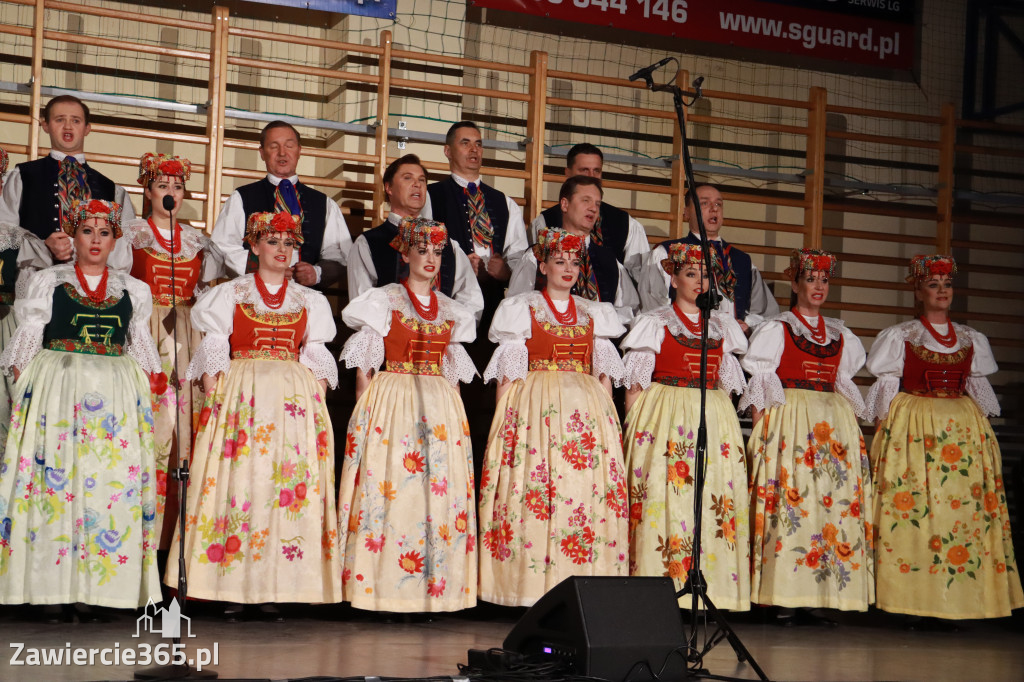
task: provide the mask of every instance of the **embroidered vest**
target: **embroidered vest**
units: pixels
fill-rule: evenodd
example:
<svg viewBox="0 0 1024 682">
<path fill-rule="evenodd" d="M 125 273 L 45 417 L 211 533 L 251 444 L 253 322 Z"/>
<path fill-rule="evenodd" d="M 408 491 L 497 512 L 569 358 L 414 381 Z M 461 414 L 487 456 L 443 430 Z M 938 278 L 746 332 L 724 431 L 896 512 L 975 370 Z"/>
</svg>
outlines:
<svg viewBox="0 0 1024 682">
<path fill-rule="evenodd" d="M 377 279 L 375 286 L 379 287 L 393 283 L 397 283 L 408 277 L 408 264 L 403 262 L 398 251 L 391 247 L 390 243 L 398 235 L 398 227 L 389 221 L 381 225 L 364 232 L 376 273 Z M 454 259 L 455 255 L 452 245 L 452 241 L 448 240 L 443 250 L 441 264 L 437 280 L 438 289 L 448 297 L 453 298 L 455 275 Z"/>
<path fill-rule="evenodd" d="M 48 155 L 44 158 L 18 164 L 23 189 L 19 211 L 19 225 L 44 240 L 54 232 L 60 230 L 60 205 L 58 197 L 58 181 L 60 162 Z M 116 185 L 111 181 L 86 163 L 84 167 L 92 199 L 101 199 L 114 202 Z"/>
<path fill-rule="evenodd" d="M 673 336 L 666 330 L 665 337 L 656 358 L 652 381 L 669 386 L 695 388 L 700 387 L 700 370 L 701 340 L 697 338 L 690 338 L 683 335 Z M 722 361 L 722 339 L 708 339 L 708 363 L 706 383 L 707 390 L 712 390 L 717 385 L 719 369 Z"/>
<path fill-rule="evenodd" d="M 397 373 L 436 376 L 441 374 L 441 366 L 443 357 L 451 336 L 452 323 L 448 320 L 438 323 L 424 322 L 414 317 L 404 317 L 398 310 L 393 310 L 390 330 L 384 340 L 385 352 L 385 371 Z"/>
<path fill-rule="evenodd" d="M 132 276 L 148 284 L 152 292 L 154 305 L 171 306 L 172 301 L 178 305 L 191 305 L 195 300 L 194 291 L 199 279 L 202 261 L 201 252 L 189 260 L 179 255 L 174 262 L 174 276 L 172 280 L 171 257 L 167 254 L 149 248 L 132 250 L 133 260 L 131 271 Z"/>
<path fill-rule="evenodd" d="M 296 361 L 305 333 L 307 322 L 307 313 L 305 309 L 294 313 L 258 312 L 253 304 L 241 303 L 236 305 L 233 320 L 233 328 L 229 339 L 232 359 L 256 359 Z"/>
<path fill-rule="evenodd" d="M 843 336 L 823 346 L 818 345 L 806 338 L 796 335 L 787 323 L 782 323 L 785 330 L 785 345 L 779 367 L 776 372 L 784 388 L 795 388 L 825 392 L 834 392 L 834 385 L 842 355 L 843 343 Z"/>
<path fill-rule="evenodd" d="M 302 209 L 303 216 L 302 227 L 303 243 L 299 250 L 302 262 L 313 264 L 319 263 L 326 224 L 326 209 L 327 195 L 297 181 L 295 187 Z M 254 212 L 274 212 L 276 187 L 268 179 L 264 178 L 257 182 L 242 186 L 237 190 L 241 197 L 246 220 Z M 246 272 L 255 271 L 251 257 Z M 245 242 L 245 248 L 249 250 L 249 245 Z"/>
<path fill-rule="evenodd" d="M 531 338 L 526 341 L 529 360 L 528 370 L 533 371 L 570 371 L 590 374 L 592 370 L 593 332 L 593 319 L 587 325 L 563 326 L 537 320 L 531 307 Z"/>
<path fill-rule="evenodd" d="M 118 356 L 123 354 L 129 324 L 132 316 L 133 308 L 129 294 L 126 290 L 120 299 L 110 297 L 98 304 L 78 293 L 71 283 L 64 283 L 53 290 L 53 307 L 50 321 L 44 329 L 43 346 L 51 350 L 89 354 Z"/>
<path fill-rule="evenodd" d="M 939 398 L 960 398 L 964 392 L 969 375 L 973 358 L 973 346 L 966 346 L 953 353 L 946 354 L 930 350 L 924 346 L 915 346 L 905 340 L 904 368 L 901 383 L 901 391 L 915 395 Z"/>
</svg>

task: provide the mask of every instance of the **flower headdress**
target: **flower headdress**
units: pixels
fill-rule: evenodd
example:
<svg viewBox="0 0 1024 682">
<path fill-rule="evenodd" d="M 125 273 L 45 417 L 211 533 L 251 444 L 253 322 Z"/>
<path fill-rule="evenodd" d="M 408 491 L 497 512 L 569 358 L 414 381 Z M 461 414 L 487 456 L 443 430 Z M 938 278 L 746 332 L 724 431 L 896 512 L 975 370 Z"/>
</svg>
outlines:
<svg viewBox="0 0 1024 682">
<path fill-rule="evenodd" d="M 792 251 L 790 258 L 790 266 L 783 271 L 792 282 L 802 273 L 810 271 L 818 271 L 825 272 L 829 278 L 834 278 L 838 261 L 832 253 L 822 250 L 805 248 Z"/>
<path fill-rule="evenodd" d="M 120 238 L 122 234 L 121 225 L 122 206 L 115 202 L 96 199 L 86 201 L 74 201 L 70 209 L 63 217 L 61 228 L 65 232 L 73 237 L 81 223 L 90 218 L 100 218 L 106 221 L 108 226 L 112 228 L 115 239 Z"/>
<path fill-rule="evenodd" d="M 554 253 L 579 253 L 583 250 L 585 242 L 583 237 L 571 234 L 564 230 L 552 228 L 543 228 L 538 231 L 536 243 L 531 247 L 538 262 L 543 262 Z"/>
<path fill-rule="evenodd" d="M 398 234 L 390 241 L 390 246 L 402 254 L 407 254 L 412 247 L 421 245 L 444 246 L 448 240 L 448 233 L 444 224 L 433 220 L 422 218 L 404 217 L 398 227 Z"/>
<path fill-rule="evenodd" d="M 926 280 L 935 275 L 947 275 L 951 277 L 957 273 L 956 261 L 950 256 L 937 255 L 917 255 L 912 258 L 909 267 L 909 273 L 905 281 L 911 283 Z"/>
<path fill-rule="evenodd" d="M 191 162 L 187 159 L 176 156 L 161 154 L 146 153 L 140 158 L 138 183 L 143 186 L 161 176 L 181 177 L 183 182 L 189 179 L 191 171 Z"/>
<path fill-rule="evenodd" d="M 280 233 L 290 234 L 298 244 L 303 244 L 303 238 L 301 228 L 301 217 L 287 212 L 258 212 L 250 215 L 246 223 L 245 241 L 251 245 L 257 243 L 262 236 L 267 234 Z"/>
<path fill-rule="evenodd" d="M 660 261 L 662 267 L 670 276 L 675 273 L 678 267 L 689 264 L 700 265 L 704 262 L 701 246 L 697 244 L 692 244 L 683 242 L 670 244 L 668 248 L 668 257 Z M 716 268 L 716 273 L 720 267 L 720 260 L 716 250 L 711 249 L 712 267 Z"/>
<path fill-rule="evenodd" d="M 0 182 L 2 182 L 2 177 L 6 172 L 8 168 L 9 162 L 9 158 L 8 154 L 6 150 L 0 147 Z"/>
</svg>

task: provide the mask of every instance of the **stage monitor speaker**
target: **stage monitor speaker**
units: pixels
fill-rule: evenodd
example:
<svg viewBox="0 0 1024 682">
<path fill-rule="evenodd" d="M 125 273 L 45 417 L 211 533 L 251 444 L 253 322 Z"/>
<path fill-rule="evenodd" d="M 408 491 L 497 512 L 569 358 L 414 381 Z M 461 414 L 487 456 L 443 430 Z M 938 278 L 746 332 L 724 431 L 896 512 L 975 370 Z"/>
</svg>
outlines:
<svg viewBox="0 0 1024 682">
<path fill-rule="evenodd" d="M 674 584 L 670 578 L 642 577 L 571 577 L 557 585 L 539 599 L 517 623 L 504 641 L 503 648 L 527 655 L 548 653 L 562 657 L 572 664 L 575 673 L 617 682 L 653 680 L 656 674 L 661 681 L 686 680 L 685 638 L 680 610 L 676 600 Z"/>
</svg>

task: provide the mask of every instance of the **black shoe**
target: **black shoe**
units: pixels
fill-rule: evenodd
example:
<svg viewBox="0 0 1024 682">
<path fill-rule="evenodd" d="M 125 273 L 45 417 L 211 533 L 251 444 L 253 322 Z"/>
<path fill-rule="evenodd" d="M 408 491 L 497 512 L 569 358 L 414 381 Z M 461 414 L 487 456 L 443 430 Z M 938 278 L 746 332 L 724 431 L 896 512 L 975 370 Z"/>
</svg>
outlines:
<svg viewBox="0 0 1024 682">
<path fill-rule="evenodd" d="M 26 615 L 27 619 L 36 622 L 48 624 L 63 624 L 73 622 L 74 615 L 74 611 L 71 605 L 58 605 L 51 605 L 31 606 L 27 607 L 28 611 Z"/>
<path fill-rule="evenodd" d="M 278 607 L 270 603 L 266 603 L 258 606 L 259 616 L 261 620 L 268 622 L 284 622 L 285 619 Z"/>
<path fill-rule="evenodd" d="M 242 604 L 230 603 L 226 603 L 222 613 L 222 619 L 226 622 L 233 623 L 242 621 L 244 618 L 244 608 Z"/>
<path fill-rule="evenodd" d="M 101 623 L 109 623 L 113 619 L 98 609 L 95 609 L 88 605 L 80 603 L 75 603 L 71 608 L 75 618 L 82 624 Z"/>
<path fill-rule="evenodd" d="M 839 625 L 836 621 L 823 616 L 819 615 L 808 609 L 801 608 L 796 610 L 795 619 L 797 625 L 806 626 L 811 626 L 825 628 L 834 628 Z"/>
<path fill-rule="evenodd" d="M 955 621 L 932 617 L 908 616 L 904 626 L 907 631 L 928 632 L 960 632 L 959 624 Z"/>
</svg>

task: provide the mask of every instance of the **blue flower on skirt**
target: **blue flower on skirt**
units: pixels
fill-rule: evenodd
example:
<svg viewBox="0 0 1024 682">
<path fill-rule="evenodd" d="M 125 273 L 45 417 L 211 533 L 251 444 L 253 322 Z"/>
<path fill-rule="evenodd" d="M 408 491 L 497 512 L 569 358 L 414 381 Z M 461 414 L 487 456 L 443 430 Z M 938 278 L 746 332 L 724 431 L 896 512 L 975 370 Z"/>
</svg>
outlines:
<svg viewBox="0 0 1024 682">
<path fill-rule="evenodd" d="M 82 405 L 85 410 L 89 412 L 96 412 L 102 409 L 104 405 L 104 399 L 102 395 L 91 391 L 83 396 Z"/>
<path fill-rule="evenodd" d="M 155 518 L 155 506 L 151 503 L 147 503 L 143 505 L 143 517 L 144 521 L 153 521 Z"/>
<path fill-rule="evenodd" d="M 37 465 L 41 466 L 45 464 L 45 451 L 41 445 L 34 453 L 34 460 Z"/>
<path fill-rule="evenodd" d="M 121 547 L 122 543 L 121 535 L 116 529 L 109 529 L 99 533 L 96 537 L 96 541 L 99 546 L 109 552 L 115 552 Z"/>
<path fill-rule="evenodd" d="M 0 524 L 0 539 L 6 541 L 10 541 L 12 522 L 9 517 L 5 517 Z"/>
<path fill-rule="evenodd" d="M 99 514 L 94 510 L 90 508 L 85 509 L 83 521 L 84 528 L 87 532 L 93 529 L 99 524 Z"/>
<path fill-rule="evenodd" d="M 108 434 L 116 435 L 120 430 L 120 426 L 116 418 L 112 413 L 108 413 L 101 423 L 102 428 L 105 429 Z"/>
<path fill-rule="evenodd" d="M 56 491 L 60 491 L 64 489 L 68 483 L 68 479 L 66 474 L 66 470 L 62 468 L 58 469 L 51 467 L 46 467 L 45 472 L 45 479 L 48 487 Z"/>
<path fill-rule="evenodd" d="M 84 484 L 85 488 L 90 490 L 94 488 L 96 484 L 96 480 L 92 477 L 85 478 Z"/>
</svg>

